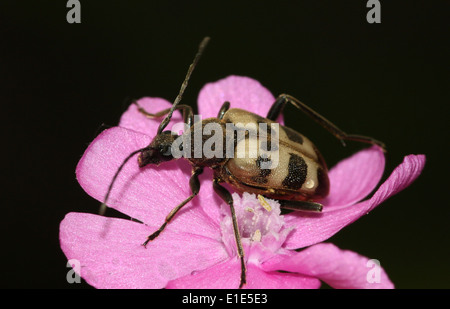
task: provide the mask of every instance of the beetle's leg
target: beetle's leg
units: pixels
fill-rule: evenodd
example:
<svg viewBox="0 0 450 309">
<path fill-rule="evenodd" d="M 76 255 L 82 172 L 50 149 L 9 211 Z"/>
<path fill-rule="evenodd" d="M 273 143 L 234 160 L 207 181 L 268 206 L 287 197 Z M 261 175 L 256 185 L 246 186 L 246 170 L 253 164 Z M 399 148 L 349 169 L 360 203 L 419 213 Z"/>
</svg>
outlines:
<svg viewBox="0 0 450 309">
<path fill-rule="evenodd" d="M 312 212 L 319 213 L 322 211 L 323 205 L 319 203 L 315 202 L 303 201 L 280 200 L 279 200 L 278 201 L 282 209 L 297 211 Z"/>
<path fill-rule="evenodd" d="M 200 187 L 200 183 L 198 177 L 203 171 L 203 168 L 194 168 L 192 172 L 192 175 L 189 183 L 192 194 L 185 200 L 173 209 L 171 211 L 167 216 L 165 219 L 165 221 L 158 230 L 149 236 L 148 237 L 146 241 L 142 244 L 144 247 L 151 241 L 158 237 L 161 232 L 163 231 L 166 226 L 173 218 L 180 209 L 186 204 L 190 201 L 199 193 Z"/>
<path fill-rule="evenodd" d="M 324 117 L 297 99 L 289 95 L 285 94 L 280 94 L 270 109 L 266 118 L 275 121 L 282 112 L 285 106 L 288 101 L 290 103 L 303 112 L 331 133 L 342 142 L 343 145 L 346 146 L 344 140 L 348 140 L 355 141 L 377 145 L 381 147 L 385 152 L 385 144 L 381 142 L 370 137 L 345 133 L 335 125 Z"/>
<path fill-rule="evenodd" d="M 234 233 L 241 265 L 241 275 L 239 288 L 242 288 L 245 283 L 246 285 L 246 268 L 244 258 L 244 253 L 239 232 L 232 196 L 228 190 L 224 187 L 219 184 L 219 180 L 215 178 L 213 181 L 213 188 L 216 194 L 218 194 L 230 207 L 232 218 Z"/>
<path fill-rule="evenodd" d="M 224 102 L 218 114 L 218 115 L 217 119 L 218 117 L 221 121 L 222 120 L 224 115 L 228 110 L 230 108 L 230 104 L 227 100 L 226 102 Z"/>
<path fill-rule="evenodd" d="M 174 109 L 178 110 L 182 110 L 183 114 L 183 121 L 190 127 L 193 123 L 194 117 L 192 109 L 192 107 L 188 105 L 179 105 Z M 146 117 L 151 119 L 158 118 L 162 117 L 168 114 L 171 108 L 168 108 L 158 112 L 154 114 L 150 113 L 140 106 L 136 101 L 131 102 L 136 105 L 138 109 L 139 112 L 146 116 Z"/>
</svg>

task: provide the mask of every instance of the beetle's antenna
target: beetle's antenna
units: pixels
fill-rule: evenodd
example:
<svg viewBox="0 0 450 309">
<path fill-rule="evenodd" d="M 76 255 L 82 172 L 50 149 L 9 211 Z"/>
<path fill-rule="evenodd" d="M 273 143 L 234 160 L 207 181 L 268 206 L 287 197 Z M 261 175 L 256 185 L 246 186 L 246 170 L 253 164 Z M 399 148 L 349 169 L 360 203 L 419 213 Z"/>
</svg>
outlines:
<svg viewBox="0 0 450 309">
<path fill-rule="evenodd" d="M 188 71 L 182 84 L 179 92 L 172 106 L 172 107 L 167 115 L 161 123 L 158 129 L 157 133 L 160 134 L 168 124 L 170 122 L 172 115 L 173 112 L 181 100 L 185 90 L 188 84 L 189 79 L 200 58 L 210 39 L 209 37 L 205 37 L 201 42 L 199 46 L 199 48 L 192 63 L 189 67 Z"/>
<path fill-rule="evenodd" d="M 124 160 L 117 170 L 108 188 L 108 190 L 104 198 L 104 202 L 100 205 L 99 211 L 99 215 L 103 216 L 108 206 L 106 204 L 108 200 L 110 193 L 119 174 L 127 162 L 136 154 L 146 149 L 146 147 L 141 149 L 134 151 L 130 154 Z"/>
</svg>

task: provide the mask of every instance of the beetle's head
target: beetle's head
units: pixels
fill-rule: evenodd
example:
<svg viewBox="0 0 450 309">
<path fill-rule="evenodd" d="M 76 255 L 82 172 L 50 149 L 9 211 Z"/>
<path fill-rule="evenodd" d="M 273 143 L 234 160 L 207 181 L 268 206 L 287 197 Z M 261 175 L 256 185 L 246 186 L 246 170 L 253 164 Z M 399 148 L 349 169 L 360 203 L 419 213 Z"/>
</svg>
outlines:
<svg viewBox="0 0 450 309">
<path fill-rule="evenodd" d="M 209 40 L 209 37 L 205 37 L 200 44 L 198 51 L 193 62 L 190 66 L 179 92 L 172 106 L 167 115 L 160 124 L 158 128 L 157 134 L 150 144 L 144 148 L 136 150 L 129 154 L 124 160 L 115 173 L 107 191 L 103 202 L 100 207 L 99 214 L 103 215 L 106 209 L 109 196 L 113 188 L 115 181 L 125 165 L 132 157 L 138 154 L 138 161 L 139 167 L 143 167 L 149 164 L 153 164 L 158 165 L 162 162 L 174 159 L 172 152 L 172 145 L 178 136 L 173 134 L 169 131 L 163 131 L 170 121 L 173 113 L 176 110 L 179 103 L 186 88 L 191 75 L 205 48 Z M 180 151 L 182 146 L 180 144 Z"/>
<path fill-rule="evenodd" d="M 156 135 L 150 144 L 139 153 L 138 160 L 139 167 L 143 167 L 149 164 L 159 165 L 162 162 L 169 161 L 173 159 L 172 150 L 172 145 L 178 136 L 174 134 L 170 131 L 164 131 L 161 133 Z"/>
</svg>

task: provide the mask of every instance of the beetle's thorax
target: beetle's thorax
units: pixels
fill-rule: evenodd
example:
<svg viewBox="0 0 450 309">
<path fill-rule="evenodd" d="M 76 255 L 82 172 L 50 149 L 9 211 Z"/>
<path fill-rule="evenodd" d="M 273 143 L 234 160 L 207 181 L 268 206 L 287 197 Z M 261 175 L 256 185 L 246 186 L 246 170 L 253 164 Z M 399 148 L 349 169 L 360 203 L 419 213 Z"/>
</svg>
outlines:
<svg viewBox="0 0 450 309">
<path fill-rule="evenodd" d="M 149 145 L 141 151 L 138 157 L 138 163 L 141 168 L 149 164 L 154 165 L 158 165 L 162 162 L 169 161 L 173 159 L 171 148 L 177 136 L 170 133 L 170 131 L 164 131 L 164 132 L 157 134 Z"/>
<path fill-rule="evenodd" d="M 225 136 L 226 129 L 223 122 L 222 122 L 217 118 L 208 118 L 193 124 L 188 133 L 189 140 L 183 140 L 184 157 L 194 165 L 198 166 L 215 168 L 225 163 L 227 159 L 226 150 L 226 134 Z"/>
</svg>

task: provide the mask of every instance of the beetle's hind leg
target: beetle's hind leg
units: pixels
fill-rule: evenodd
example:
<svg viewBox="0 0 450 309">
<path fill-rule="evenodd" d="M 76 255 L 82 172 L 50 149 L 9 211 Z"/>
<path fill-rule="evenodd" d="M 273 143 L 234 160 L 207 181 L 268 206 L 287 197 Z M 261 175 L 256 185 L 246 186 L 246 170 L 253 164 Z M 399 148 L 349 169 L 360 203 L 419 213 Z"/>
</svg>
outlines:
<svg viewBox="0 0 450 309">
<path fill-rule="evenodd" d="M 341 141 L 345 147 L 345 140 L 356 141 L 380 146 L 386 152 L 386 148 L 384 143 L 370 137 L 360 135 L 350 134 L 346 133 L 340 129 L 330 121 L 325 118 L 305 104 L 297 99 L 289 95 L 285 94 L 279 95 L 269 111 L 266 118 L 275 121 L 282 112 L 286 104 L 286 103 L 290 103 L 318 123 L 332 134 Z"/>
<path fill-rule="evenodd" d="M 148 243 L 156 238 L 163 231 L 166 226 L 170 222 L 180 209 L 195 197 L 199 193 L 200 187 L 200 183 L 198 177 L 203 171 L 203 168 L 193 168 L 192 175 L 190 179 L 190 186 L 192 194 L 186 199 L 173 209 L 171 211 L 167 216 L 164 222 L 159 229 L 149 236 L 148 236 L 146 241 L 142 244 L 145 248 Z"/>
<path fill-rule="evenodd" d="M 216 194 L 218 194 L 230 207 L 232 218 L 234 233 L 238 251 L 238 255 L 240 259 L 241 267 L 241 275 L 239 288 L 242 288 L 245 283 L 246 285 L 246 268 L 244 258 L 244 253 L 239 232 L 234 206 L 232 195 L 230 193 L 227 189 L 219 184 L 219 181 L 216 177 L 213 181 L 213 188 Z"/>
</svg>

